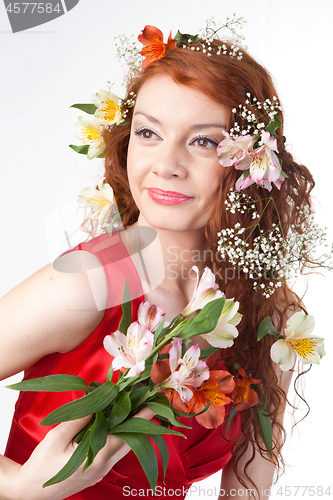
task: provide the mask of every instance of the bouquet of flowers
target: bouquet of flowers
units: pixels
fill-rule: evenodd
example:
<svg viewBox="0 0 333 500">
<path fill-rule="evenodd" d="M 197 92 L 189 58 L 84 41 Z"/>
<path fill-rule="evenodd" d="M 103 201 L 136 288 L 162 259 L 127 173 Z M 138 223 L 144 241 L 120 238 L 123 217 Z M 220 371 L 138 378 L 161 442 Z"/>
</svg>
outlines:
<svg viewBox="0 0 333 500">
<path fill-rule="evenodd" d="M 199 281 L 198 269 L 194 266 L 197 276 L 197 283 L 190 301 L 184 310 L 167 325 L 164 310 L 146 301 L 141 303 L 138 309 L 138 320 L 132 323 L 130 302 L 124 300 L 129 296 L 126 282 L 122 307 L 123 315 L 118 330 L 105 337 L 104 346 L 113 359 L 105 383 L 93 382 L 88 386 L 82 378 L 72 375 L 54 375 L 25 381 L 9 386 L 13 389 L 28 391 L 84 391 L 85 395 L 58 408 L 49 414 L 40 424 L 47 426 L 92 415 L 91 422 L 74 438 L 78 445 L 66 465 L 52 478 L 43 485 L 47 486 L 60 482 L 72 475 L 85 461 L 83 471 L 91 465 L 100 449 L 104 447 L 108 434 L 116 435 L 130 446 L 140 462 L 152 489 L 156 489 L 158 472 L 157 456 L 149 437 L 158 446 L 165 474 L 169 456 L 162 434 L 184 435 L 169 426 L 191 429 L 178 420 L 179 415 L 193 417 L 206 428 L 215 428 L 223 423 L 226 404 L 233 403 L 229 416 L 227 431 L 228 435 L 231 420 L 236 413 L 255 405 L 262 438 L 268 451 L 272 449 L 272 435 L 269 408 L 265 405 L 259 385 L 261 381 L 252 378 L 239 366 L 232 367 L 239 372 L 234 376 L 226 370 L 210 370 L 205 359 L 220 348 L 230 347 L 238 333 L 237 326 L 243 316 L 238 313 L 239 303 L 225 297 L 218 287 L 212 272 L 206 267 Z M 303 339 L 313 326 L 313 320 L 302 313 L 297 313 L 297 321 L 290 325 L 286 337 L 281 336 L 274 328 L 269 318 L 265 318 L 259 329 L 259 339 L 268 334 L 275 335 L 279 338 L 273 350 L 274 361 L 282 363 L 298 354 L 297 346 L 301 345 L 304 359 L 304 342 L 316 351 L 307 362 L 317 362 L 325 352 L 316 350 L 324 341 L 315 337 Z M 148 406 L 160 419 L 162 425 L 133 416 L 144 406 Z M 188 346 L 195 335 L 202 335 L 212 347 L 201 351 L 197 345 Z M 300 330 L 293 334 L 293 325 Z"/>
</svg>

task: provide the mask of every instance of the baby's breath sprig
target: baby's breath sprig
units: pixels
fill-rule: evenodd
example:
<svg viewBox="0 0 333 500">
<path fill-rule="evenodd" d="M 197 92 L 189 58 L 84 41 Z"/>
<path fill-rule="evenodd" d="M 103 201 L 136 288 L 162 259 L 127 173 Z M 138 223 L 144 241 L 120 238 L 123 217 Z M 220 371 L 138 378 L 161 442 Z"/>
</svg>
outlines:
<svg viewBox="0 0 333 500">
<path fill-rule="evenodd" d="M 227 54 L 232 57 L 235 57 L 240 60 L 242 56 L 241 48 L 245 39 L 245 37 L 236 30 L 242 29 L 246 21 L 243 17 L 236 17 L 235 12 L 231 18 L 227 17 L 225 23 L 217 23 L 213 17 L 206 20 L 206 25 L 199 33 L 200 38 L 206 42 L 207 48 L 202 43 L 203 51 L 209 55 L 213 52 L 219 55 L 222 54 Z M 227 41 L 231 43 L 230 50 L 224 43 L 222 46 L 215 43 L 214 40 Z"/>
<path fill-rule="evenodd" d="M 122 120 L 119 125 L 123 125 L 127 124 L 127 116 L 130 108 L 134 107 L 135 103 L 136 95 L 133 91 L 129 93 L 129 98 L 125 100 L 121 99 L 121 108 Z"/>
<path fill-rule="evenodd" d="M 247 93 L 246 106 L 240 104 L 237 108 L 233 108 L 232 111 L 238 118 L 240 120 L 235 122 L 229 133 L 231 138 L 236 138 L 240 135 L 245 135 L 260 134 L 262 128 L 271 133 L 271 136 L 276 136 L 275 131 L 281 124 L 277 116 L 278 110 L 282 110 L 277 97 L 274 95 L 272 102 L 269 98 L 262 102 L 258 101 L 256 97 L 252 97 L 250 93 Z M 262 119 L 265 115 L 271 119 L 268 127 Z M 261 145 L 259 141 L 258 145 Z"/>
<path fill-rule="evenodd" d="M 232 18 L 227 17 L 226 22 L 217 24 L 214 17 L 206 20 L 206 26 L 195 35 L 183 34 L 178 31 L 175 37 L 177 41 L 177 47 L 194 51 L 201 51 L 209 56 L 213 54 L 221 55 L 222 54 L 231 56 L 241 60 L 242 56 L 241 48 L 245 37 L 236 31 L 237 29 L 241 29 L 246 22 L 244 18 L 242 17 L 237 18 L 235 13 Z M 228 47 L 224 42 L 228 42 L 231 47 Z M 216 40 L 223 43 L 216 43 Z"/>
<path fill-rule="evenodd" d="M 253 224 L 245 228 L 238 223 L 232 228 L 225 228 L 219 234 L 218 248 L 223 258 L 227 258 L 234 268 L 239 268 L 253 280 L 253 288 L 262 292 L 267 298 L 287 279 L 295 278 L 304 266 L 312 268 L 320 267 L 333 271 L 333 245 L 329 252 L 315 256 L 319 247 L 326 246 L 327 235 L 324 229 L 320 228 L 314 221 L 314 210 L 308 206 L 302 210 L 298 210 L 297 223 L 292 225 L 287 235 L 284 234 L 276 205 L 272 196 L 260 200 L 256 200 L 241 192 L 232 189 L 225 202 L 227 210 L 234 214 L 237 210 L 240 214 L 252 213 Z M 274 204 L 278 219 L 278 223 L 274 223 L 270 229 L 264 230 L 260 225 L 261 218 L 270 203 Z M 257 202 L 265 202 L 264 208 L 259 215 L 256 206 Z M 250 247 L 249 239 L 255 230 L 258 234 Z"/>
<path fill-rule="evenodd" d="M 140 54 L 140 48 L 138 43 L 134 35 L 128 36 L 124 34 L 115 37 L 116 56 L 119 61 L 124 60 L 128 67 L 128 79 L 130 79 L 136 72 L 140 71 L 142 64 L 143 58 Z"/>
</svg>

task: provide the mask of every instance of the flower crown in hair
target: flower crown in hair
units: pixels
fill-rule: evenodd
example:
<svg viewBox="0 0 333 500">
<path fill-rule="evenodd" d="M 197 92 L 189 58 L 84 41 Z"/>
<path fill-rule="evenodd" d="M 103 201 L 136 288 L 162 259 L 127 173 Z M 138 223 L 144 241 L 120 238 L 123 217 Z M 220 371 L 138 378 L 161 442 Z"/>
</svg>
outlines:
<svg viewBox="0 0 333 500">
<path fill-rule="evenodd" d="M 124 59 L 127 63 L 130 76 L 140 69 L 144 69 L 150 64 L 164 57 L 167 51 L 178 48 L 201 51 L 209 56 L 214 53 L 219 55 L 224 53 L 241 60 L 242 56 L 240 49 L 244 37 L 236 32 L 236 27 L 242 28 L 245 21 L 242 17 L 237 19 L 234 13 L 232 20 L 228 18 L 225 23 L 217 26 L 213 18 L 207 20 L 205 28 L 195 35 L 183 34 L 178 31 L 174 39 L 170 32 L 167 43 L 163 43 L 163 34 L 159 29 L 153 26 L 147 25 L 138 37 L 138 41 L 144 46 L 141 51 L 135 42 L 123 35 L 118 36 L 117 51 L 118 59 Z M 106 126 L 117 126 L 126 124 L 128 111 L 135 104 L 135 95 L 131 93 L 129 99 L 124 100 L 109 91 L 99 90 L 94 97 L 92 104 L 75 104 L 71 106 L 86 113 L 78 118 L 80 128 L 75 136 L 83 142 L 83 146 L 69 145 L 73 150 L 79 153 L 87 155 L 87 159 L 103 158 L 106 147 L 103 137 L 103 132 Z M 221 41 L 226 40 L 225 31 L 228 31 L 229 41 L 233 42 L 230 49 Z"/>
</svg>

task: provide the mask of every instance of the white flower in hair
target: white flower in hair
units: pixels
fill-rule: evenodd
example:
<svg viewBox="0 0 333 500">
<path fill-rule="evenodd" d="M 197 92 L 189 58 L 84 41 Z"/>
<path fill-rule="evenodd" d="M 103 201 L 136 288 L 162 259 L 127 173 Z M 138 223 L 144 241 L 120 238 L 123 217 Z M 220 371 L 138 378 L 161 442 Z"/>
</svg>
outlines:
<svg viewBox="0 0 333 500">
<path fill-rule="evenodd" d="M 270 192 L 272 188 L 272 181 L 279 190 L 284 179 L 284 178 L 281 174 L 281 165 L 275 152 L 278 152 L 277 143 L 276 139 L 272 137 L 267 131 L 262 131 L 261 136 L 261 141 L 262 145 L 260 147 L 249 152 L 245 158 L 235 164 L 235 169 L 247 170 L 249 167 L 249 174 L 244 180 L 244 176 L 241 176 L 237 181 L 235 186 L 237 190 L 242 190 L 254 183 L 265 188 Z"/>
<path fill-rule="evenodd" d="M 92 213 L 90 216 L 91 219 L 98 219 L 101 226 L 103 226 L 107 220 L 112 210 L 116 204 L 113 191 L 110 185 L 106 183 L 104 185 L 103 183 L 104 178 L 100 178 L 98 185 L 98 190 L 92 187 L 89 187 L 81 189 L 79 194 L 79 198 L 85 205 L 91 207 Z"/>
<path fill-rule="evenodd" d="M 123 120 L 121 105 L 122 101 L 118 96 L 106 90 L 100 89 L 96 94 L 96 98 L 94 99 L 94 103 L 97 107 L 97 110 L 95 112 L 95 116 L 102 125 L 119 125 Z"/>
<path fill-rule="evenodd" d="M 87 115 L 79 117 L 80 127 L 76 135 L 76 137 L 82 141 L 84 145 L 89 145 L 87 156 L 89 160 L 99 156 L 103 154 L 106 148 L 104 141 L 101 134 L 102 132 L 102 128 L 99 122 L 92 116 L 87 114 Z"/>
<path fill-rule="evenodd" d="M 324 339 L 312 335 L 315 323 L 313 316 L 307 315 L 302 311 L 294 314 L 287 322 L 285 333 L 285 337 L 276 341 L 271 348 L 271 357 L 274 362 L 279 363 L 282 371 L 289 371 L 293 366 L 297 356 L 303 364 L 315 363 L 318 364 L 321 358 L 325 353 L 323 346 Z"/>
</svg>

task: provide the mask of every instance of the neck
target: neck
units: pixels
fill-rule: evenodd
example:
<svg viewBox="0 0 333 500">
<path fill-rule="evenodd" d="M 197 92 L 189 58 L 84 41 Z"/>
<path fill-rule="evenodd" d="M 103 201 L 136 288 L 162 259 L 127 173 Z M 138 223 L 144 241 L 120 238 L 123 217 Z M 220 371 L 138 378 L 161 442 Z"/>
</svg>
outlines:
<svg viewBox="0 0 333 500">
<path fill-rule="evenodd" d="M 149 277 L 149 281 L 153 283 L 160 282 L 165 290 L 167 290 L 171 293 L 180 291 L 186 295 L 191 295 L 196 277 L 195 273 L 191 269 L 194 265 L 198 267 L 200 275 L 211 252 L 204 233 L 204 228 L 188 232 L 157 229 L 157 236 L 152 244 L 147 246 L 143 245 L 141 240 L 140 247 L 145 249 L 142 252 L 144 261 Z M 140 215 L 137 223 L 127 229 L 129 233 L 134 230 L 134 227 L 151 227 L 145 219 Z M 161 276 L 161 270 L 164 270 L 164 276 Z M 133 248 L 130 253 L 134 253 Z M 144 234 L 143 230 L 140 234 Z"/>
</svg>

